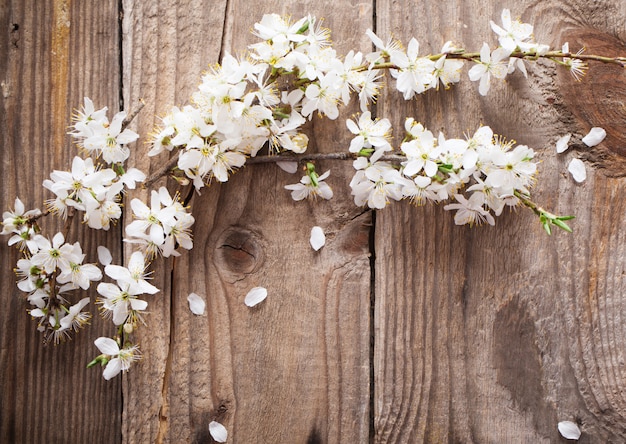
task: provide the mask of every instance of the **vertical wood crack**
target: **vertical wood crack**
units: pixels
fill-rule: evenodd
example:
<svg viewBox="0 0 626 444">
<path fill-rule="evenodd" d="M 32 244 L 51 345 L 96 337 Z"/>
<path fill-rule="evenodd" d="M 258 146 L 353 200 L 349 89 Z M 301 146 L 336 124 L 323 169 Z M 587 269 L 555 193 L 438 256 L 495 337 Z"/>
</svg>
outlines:
<svg viewBox="0 0 626 444">
<path fill-rule="evenodd" d="M 370 410 L 369 439 L 370 444 L 374 442 L 376 433 L 375 426 L 375 362 L 375 312 L 376 294 L 375 290 L 376 278 L 376 254 L 375 250 L 376 230 L 376 211 L 372 210 L 369 242 L 370 258 L 370 314 L 369 318 L 370 326 L 370 344 L 369 357 L 370 375 L 369 408 Z M 372 0 L 372 29 L 375 34 L 377 31 L 377 4 L 376 0 Z M 372 105 L 372 114 L 376 117 L 376 105 L 374 101 Z M 372 49 L 375 47 L 372 42 Z"/>
<path fill-rule="evenodd" d="M 123 55 L 123 29 L 124 9 L 123 0 L 118 0 L 117 5 L 118 16 L 117 17 L 118 34 L 117 38 L 118 52 L 118 97 L 120 110 L 123 110 L 123 96 L 124 92 L 123 83 L 124 68 Z M 124 411 L 125 407 L 124 390 L 124 384 L 120 384 L 120 407 L 119 412 L 120 418 L 119 423 L 121 426 L 119 429 L 119 438 L 118 442 L 122 443 L 124 440 Z M 123 228 L 125 224 L 124 216 L 126 211 L 122 211 L 119 222 L 116 229 L 120 230 L 119 243 L 120 243 L 119 247 L 121 252 L 121 265 L 125 266 L 123 235 Z"/>
<path fill-rule="evenodd" d="M 374 425 L 375 413 L 374 409 L 375 403 L 375 379 L 374 362 L 375 340 L 375 327 L 374 323 L 375 307 L 375 285 L 376 281 L 375 270 L 376 257 L 375 250 L 376 218 L 376 211 L 372 210 L 370 231 L 369 236 L 370 266 L 370 314 L 369 319 L 370 339 L 369 362 L 370 371 L 369 409 L 370 409 L 369 440 L 370 444 L 374 442 L 375 434 L 375 429 Z"/>
<path fill-rule="evenodd" d="M 171 285 L 174 281 L 176 265 L 176 258 L 173 258 L 170 273 L 170 312 L 169 333 L 167 347 L 167 353 L 163 375 L 161 394 L 161 405 L 158 414 L 158 420 L 159 426 L 157 436 L 155 442 L 160 443 L 167 441 L 166 437 L 169 429 L 169 384 L 172 365 L 173 344 L 176 326 L 175 321 L 176 311 L 175 302 L 174 285 Z"/>
</svg>

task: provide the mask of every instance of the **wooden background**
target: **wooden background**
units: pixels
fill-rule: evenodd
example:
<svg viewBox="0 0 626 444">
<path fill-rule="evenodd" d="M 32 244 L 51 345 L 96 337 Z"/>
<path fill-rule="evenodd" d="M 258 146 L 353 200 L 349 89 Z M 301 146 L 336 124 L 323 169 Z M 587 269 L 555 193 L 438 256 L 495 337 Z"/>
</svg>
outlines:
<svg viewBox="0 0 626 444">
<path fill-rule="evenodd" d="M 283 186 L 296 180 L 273 165 L 252 165 L 194 198 L 194 250 L 159 264 L 154 282 L 163 291 L 149 299 L 149 326 L 138 333 L 145 357 L 127 376 L 105 382 L 99 370 L 84 367 L 98 352 L 92 343 L 99 336 L 113 334 L 112 325 L 95 317 L 93 325 L 68 344 L 44 347 L 16 286 L 12 270 L 19 255 L 4 244 L 0 247 L 1 298 L 0 323 L 0 442 L 93 443 L 211 442 L 207 424 L 214 419 L 228 427 L 230 443 L 411 443 L 415 442 L 516 443 L 564 442 L 555 427 L 560 420 L 577 421 L 583 433 L 580 443 L 626 442 L 626 135 L 626 76 L 619 68 L 593 65 L 580 85 L 548 63 L 530 65 L 528 81 L 517 73 L 482 98 L 468 79 L 449 91 L 431 92 L 407 104 L 394 92 L 382 95 L 375 112 L 399 125 L 409 115 L 452 138 L 474 130 L 482 123 L 537 150 L 541 161 L 536 200 L 562 214 L 575 213 L 574 234 L 545 235 L 533 215 L 523 209 L 498 217 L 495 228 L 458 227 L 443 209 L 398 203 L 375 213 L 354 207 L 347 187 L 353 171 L 349 162 L 319 162 L 318 171 L 330 169 L 335 198 L 328 202 L 293 202 Z M 87 94 L 99 106 L 133 108 L 141 97 L 148 103 L 133 126 L 144 136 L 172 105 L 185 105 L 204 69 L 228 51 L 238 55 L 252 42 L 251 27 L 266 12 L 324 17 L 340 55 L 351 49 L 370 50 L 366 29 L 407 42 L 412 35 L 421 42 L 421 53 L 437 52 L 447 39 L 473 49 L 496 41 L 487 21 L 499 22 L 503 7 L 535 26 L 536 40 L 557 47 L 568 40 L 573 50 L 585 45 L 589 52 L 626 55 L 626 3 L 620 0 L 394 1 L 147 0 L 143 1 L 0 0 L 0 134 L 3 178 L 0 209 L 12 208 L 16 194 L 31 208 L 49 198 L 40 185 L 53 169 L 65 169 L 76 152 L 65 133 L 71 112 Z M 313 119 L 310 148 L 318 152 L 346 150 L 350 138 L 344 124 L 354 107 L 334 122 Z M 72 231 L 95 262 L 95 247 L 106 242 L 118 262 L 124 257 L 120 227 L 108 233 L 83 232 L 77 224 Z M 568 131 L 582 136 L 593 126 L 605 127 L 610 137 L 592 150 L 578 145 L 557 157 L 553 142 Z M 585 158 L 589 178 L 576 185 L 565 169 L 572 155 Z M 255 285 L 268 288 L 269 298 L 253 310 L 242 304 L 246 292 Z M 198 318 L 189 312 L 186 297 L 192 290 L 207 299 L 207 315 Z M 311 226 L 324 227 L 327 245 L 316 254 L 307 243 Z M 163 158 L 148 163 L 146 144 L 135 145 L 135 165 L 155 170 Z"/>
</svg>

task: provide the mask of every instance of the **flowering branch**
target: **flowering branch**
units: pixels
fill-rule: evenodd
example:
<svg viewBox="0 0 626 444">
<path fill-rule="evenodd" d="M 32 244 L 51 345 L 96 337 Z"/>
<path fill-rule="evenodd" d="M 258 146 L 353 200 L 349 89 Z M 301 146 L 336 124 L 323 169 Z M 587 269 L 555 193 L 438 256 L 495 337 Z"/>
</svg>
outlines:
<svg viewBox="0 0 626 444">
<path fill-rule="evenodd" d="M 88 323 L 91 315 L 83 311 L 90 298 L 71 303 L 69 294 L 81 294 L 97 281 L 99 312 L 116 326 L 113 338 L 100 338 L 94 342 L 101 354 L 88 365 L 104 364 L 103 375 L 107 380 L 128 369 L 142 355 L 132 336 L 143 320 L 148 300 L 160 290 L 148 282 L 149 266 L 155 258 L 181 255 L 180 250 L 193 248 L 191 229 L 195 221 L 188 206 L 193 192 L 215 182 L 227 182 L 232 172 L 248 164 L 275 163 L 294 174 L 303 163 L 305 173 L 298 183 L 284 185 L 294 200 L 334 197 L 328 179 L 330 170 L 318 175 L 314 162 L 325 160 L 351 161 L 355 171 L 349 185 L 356 205 L 382 210 L 393 201 L 407 200 L 416 205 L 445 203 L 444 209 L 453 211 L 456 225 L 493 224 L 506 207 L 522 205 L 531 209 L 549 235 L 553 226 L 572 232 L 566 222 L 574 217 L 552 215 L 531 200 L 530 189 L 538 176 L 534 150 L 494 134 L 490 127 L 484 125 L 463 139 L 435 135 L 412 117 L 407 117 L 398 139 L 393 140 L 391 121 L 373 116 L 369 106 L 380 96 L 386 74 L 395 79 L 395 88 L 407 101 L 430 89 L 449 88 L 460 81 L 465 61 L 472 64 L 467 73 L 470 80 L 478 83 L 478 93 L 487 96 L 492 79 L 503 79 L 517 70 L 526 76 L 526 64 L 543 58 L 569 70 L 580 81 L 590 61 L 626 67 L 626 58 L 571 53 L 566 42 L 559 51 L 533 41 L 533 26 L 511 19 L 509 10 L 502 11 L 502 26 L 489 22 L 500 43 L 493 51 L 486 42 L 477 53 L 446 43 L 439 54 L 420 56 L 418 40 L 411 39 L 405 49 L 399 41 L 381 39 L 370 30 L 365 31 L 376 49 L 366 54 L 352 50 L 342 59 L 336 56 L 329 34 L 311 15 L 294 22 L 274 14 L 266 15 L 253 28 L 260 41 L 249 46 L 249 52 L 241 61 L 228 54 L 204 76 L 189 105 L 172 108 L 155 131 L 149 156 L 176 151 L 149 177 L 135 168 L 124 169 L 131 150 L 127 147 L 140 136 L 127 127 L 144 106 L 143 101 L 129 114 L 121 110 L 109 121 L 106 108 L 97 110 L 87 97 L 81 110 L 75 113 L 71 134 L 85 157 L 74 156 L 70 171 L 53 171 L 42 185 L 55 196 L 46 202 L 46 210 L 28 210 L 17 197 L 13 210 L 4 212 L 2 234 L 10 235 L 9 245 L 16 245 L 23 254 L 17 264 L 18 288 L 24 292 L 45 339 L 60 342 Z M 127 266 L 114 265 L 109 250 L 98 247 L 98 264 L 85 264 L 81 244 L 66 242 L 71 219 L 78 213 L 89 228 L 107 230 L 120 219 L 126 191 L 139 184 L 150 191 L 150 203 L 134 198 L 128 204 L 134 219 L 124 228 L 124 241 L 134 247 Z M 345 123 L 353 137 L 344 152 L 310 153 L 303 125 L 315 115 L 337 120 L 340 106 L 348 104 L 354 97 L 359 102 L 361 113 Z M 66 220 L 65 229 L 49 238 L 42 235 L 37 220 L 52 213 Z M 182 187 L 191 184 L 184 199 L 164 188 L 152 189 L 157 180 L 172 173 Z M 267 290 L 257 287 L 248 294 L 245 304 L 252 306 L 266 298 Z M 317 250 L 326 242 L 321 227 L 313 227 L 310 244 Z M 600 143 L 607 133 L 596 127 L 582 141 L 589 145 Z M 583 161 L 569 163 L 575 181 L 585 180 Z M 188 296 L 194 314 L 205 308 L 196 294 Z M 557 153 L 566 149 L 570 134 L 557 141 Z"/>
<path fill-rule="evenodd" d="M 611 57 L 588 54 L 584 54 L 580 51 L 577 53 L 558 51 L 549 51 L 544 53 L 515 51 L 508 56 L 517 59 L 525 59 L 531 61 L 535 61 L 542 58 L 554 61 L 560 61 L 574 58 L 585 61 L 591 61 L 617 65 L 623 68 L 626 67 L 626 57 Z M 480 52 L 466 52 L 462 49 L 454 49 L 453 52 L 441 53 L 425 56 L 433 61 L 437 61 L 443 58 L 460 60 L 480 63 Z M 402 69 L 402 67 L 389 62 L 383 62 L 374 64 L 374 68 L 380 70 Z M 366 71 L 372 68 L 370 65 L 362 65 L 354 69 L 358 71 Z"/>
</svg>

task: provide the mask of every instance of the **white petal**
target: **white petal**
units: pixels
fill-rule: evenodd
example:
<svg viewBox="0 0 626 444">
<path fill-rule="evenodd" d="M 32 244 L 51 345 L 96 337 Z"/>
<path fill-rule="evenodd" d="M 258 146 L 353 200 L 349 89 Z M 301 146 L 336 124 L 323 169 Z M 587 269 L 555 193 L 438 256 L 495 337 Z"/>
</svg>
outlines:
<svg viewBox="0 0 626 444">
<path fill-rule="evenodd" d="M 264 300 L 267 296 L 267 290 L 262 287 L 253 287 L 248 293 L 245 298 L 244 303 L 249 307 L 253 307 Z"/>
<path fill-rule="evenodd" d="M 584 163 L 580 159 L 574 158 L 570 161 L 568 166 L 568 170 L 572 175 L 576 182 L 583 182 L 586 178 L 586 171 Z"/>
<path fill-rule="evenodd" d="M 325 243 L 325 235 L 322 228 L 318 226 L 314 226 L 311 231 L 310 239 L 310 243 L 313 249 L 317 252 Z"/>
<path fill-rule="evenodd" d="M 212 437 L 216 442 L 223 443 L 227 441 L 228 433 L 226 428 L 220 423 L 215 421 L 211 421 L 209 425 L 209 431 Z"/>
<path fill-rule="evenodd" d="M 116 356 L 120 351 L 119 347 L 116 341 L 110 338 L 106 337 L 100 337 L 94 341 L 94 343 L 100 351 L 102 353 L 111 356 Z"/>
<path fill-rule="evenodd" d="M 590 131 L 582 140 L 587 146 L 592 147 L 598 144 L 603 141 L 606 136 L 606 132 L 603 128 L 597 127 L 593 127 Z"/>
<path fill-rule="evenodd" d="M 108 362 L 103 372 L 103 376 L 105 380 L 109 380 L 119 374 L 122 368 L 122 364 L 120 358 L 115 358 Z"/>
<path fill-rule="evenodd" d="M 129 302 L 130 302 L 131 308 L 136 311 L 143 311 L 147 308 L 148 304 L 148 302 L 144 300 L 132 298 Z"/>
<path fill-rule="evenodd" d="M 570 140 L 571 136 L 571 134 L 567 134 L 559 139 L 556 143 L 556 151 L 557 153 L 561 153 L 565 152 L 568 148 L 568 144 Z"/>
<path fill-rule="evenodd" d="M 196 315 L 203 315 L 205 308 L 205 301 L 198 295 L 194 293 L 190 293 L 187 298 L 191 312 Z"/>
<path fill-rule="evenodd" d="M 112 256 L 109 250 L 109 249 L 104 246 L 98 246 L 97 249 L 98 259 L 101 264 L 106 266 L 107 265 L 111 264 L 112 260 Z"/>
<path fill-rule="evenodd" d="M 298 163 L 296 162 L 286 161 L 282 161 L 280 162 L 276 162 L 276 163 L 280 168 L 288 173 L 292 174 L 298 171 Z"/>
<path fill-rule="evenodd" d="M 581 432 L 579 428 L 576 423 L 569 421 L 562 421 L 558 423 L 558 429 L 560 433 L 563 437 L 567 439 L 577 440 L 581 437 Z"/>
</svg>

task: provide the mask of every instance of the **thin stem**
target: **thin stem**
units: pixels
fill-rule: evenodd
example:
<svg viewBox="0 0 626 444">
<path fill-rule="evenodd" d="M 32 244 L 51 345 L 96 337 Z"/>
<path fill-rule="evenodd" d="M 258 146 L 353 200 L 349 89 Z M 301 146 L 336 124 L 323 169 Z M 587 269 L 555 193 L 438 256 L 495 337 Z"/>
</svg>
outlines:
<svg viewBox="0 0 626 444">
<path fill-rule="evenodd" d="M 514 194 L 522 203 L 524 205 L 532 210 L 536 215 L 541 216 L 546 211 L 542 209 L 544 208 L 539 207 L 532 201 L 526 196 L 517 190 L 514 190 Z"/>
<path fill-rule="evenodd" d="M 145 188 L 150 188 L 155 182 L 169 173 L 169 171 L 173 169 L 177 164 L 178 160 L 178 156 L 173 156 L 164 164 L 145 180 L 144 185 Z"/>
<path fill-rule="evenodd" d="M 347 152 L 337 152 L 333 153 L 322 153 L 292 154 L 288 153 L 275 155 L 264 155 L 248 158 L 245 164 L 262 164 L 282 162 L 294 162 L 303 163 L 308 161 L 331 160 L 353 160 L 357 158 L 357 155 Z M 178 161 L 178 156 L 173 156 L 164 164 L 144 181 L 144 187 L 149 188 L 158 180 L 168 174 L 176 165 Z M 383 161 L 400 162 L 406 160 L 406 156 L 396 155 L 385 155 L 379 159 Z"/>
<path fill-rule="evenodd" d="M 37 220 L 50 214 L 51 213 L 50 209 L 45 209 L 45 210 L 36 215 L 30 217 L 26 220 L 26 224 L 30 226 L 34 225 Z"/>
<path fill-rule="evenodd" d="M 626 58 L 622 57 L 608 57 L 596 55 L 589 54 L 585 55 L 586 54 L 565 53 L 557 51 L 552 51 L 540 56 L 546 58 L 569 58 L 583 60 L 595 61 L 608 64 L 615 64 L 621 67 L 626 67 Z M 517 56 L 512 55 L 513 58 Z"/>
<path fill-rule="evenodd" d="M 577 59 L 585 61 L 594 61 L 609 64 L 614 64 L 623 68 L 626 67 L 626 57 L 609 57 L 590 54 L 580 54 L 568 52 L 566 53 L 559 51 L 549 51 L 544 54 L 530 53 L 515 51 L 508 57 L 522 59 L 535 60 L 540 58 L 551 59 L 564 59 L 568 58 Z M 457 59 L 471 61 L 480 61 L 480 53 L 476 52 L 460 52 L 442 53 L 427 56 L 431 61 L 436 61 L 445 56 L 448 59 Z M 395 64 L 388 62 L 374 64 L 373 69 L 383 70 L 384 69 L 402 69 Z M 356 71 L 365 71 L 370 69 L 370 65 L 362 65 L 353 69 Z"/>
<path fill-rule="evenodd" d="M 306 154 L 264 155 L 249 158 L 245 163 L 252 164 L 259 164 L 283 162 L 295 162 L 302 163 L 307 161 L 326 160 L 350 160 L 355 158 L 354 154 L 347 152 L 338 152 L 336 153 L 310 153 Z"/>
<path fill-rule="evenodd" d="M 127 128 L 127 127 L 134 119 L 145 106 L 145 103 L 143 99 L 140 99 L 138 104 L 136 108 L 131 111 L 123 121 L 122 124 L 122 131 Z"/>
</svg>

